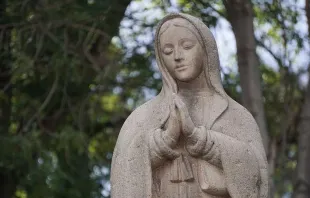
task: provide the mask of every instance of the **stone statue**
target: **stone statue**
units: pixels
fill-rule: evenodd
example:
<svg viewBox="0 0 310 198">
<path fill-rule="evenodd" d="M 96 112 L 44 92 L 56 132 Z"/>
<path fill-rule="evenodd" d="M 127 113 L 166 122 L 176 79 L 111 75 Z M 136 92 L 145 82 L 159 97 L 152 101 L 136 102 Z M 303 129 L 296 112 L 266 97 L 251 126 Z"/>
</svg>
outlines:
<svg viewBox="0 0 310 198">
<path fill-rule="evenodd" d="M 136 109 L 125 122 L 119 135 L 113 156 L 111 178 L 111 188 L 112 198 L 236 198 L 264 198 L 268 196 L 268 178 L 266 158 L 258 126 L 250 113 L 226 94 L 222 86 L 220 77 L 218 53 L 215 40 L 207 26 L 197 18 L 184 14 L 171 14 L 163 18 L 157 28 L 155 44 L 157 63 L 162 74 L 163 84 L 161 92 L 154 98 Z"/>
</svg>

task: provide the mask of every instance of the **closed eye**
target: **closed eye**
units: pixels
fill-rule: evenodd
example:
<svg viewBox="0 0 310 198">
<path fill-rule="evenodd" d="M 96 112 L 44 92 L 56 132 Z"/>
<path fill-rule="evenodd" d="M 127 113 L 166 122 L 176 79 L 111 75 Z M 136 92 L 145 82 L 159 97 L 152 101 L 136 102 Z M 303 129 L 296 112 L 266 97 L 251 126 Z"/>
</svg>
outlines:
<svg viewBox="0 0 310 198">
<path fill-rule="evenodd" d="M 188 50 L 192 48 L 196 45 L 197 41 L 197 40 L 192 39 L 188 38 L 184 38 L 180 40 L 179 43 L 179 44 L 183 49 Z"/>
<path fill-rule="evenodd" d="M 186 41 L 182 42 L 182 47 L 187 50 L 188 50 L 194 47 L 195 45 L 195 43 L 191 41 L 187 40 L 189 41 Z"/>
<path fill-rule="evenodd" d="M 169 55 L 173 52 L 173 48 L 171 47 L 165 46 L 163 50 L 163 53 L 167 55 Z"/>
</svg>

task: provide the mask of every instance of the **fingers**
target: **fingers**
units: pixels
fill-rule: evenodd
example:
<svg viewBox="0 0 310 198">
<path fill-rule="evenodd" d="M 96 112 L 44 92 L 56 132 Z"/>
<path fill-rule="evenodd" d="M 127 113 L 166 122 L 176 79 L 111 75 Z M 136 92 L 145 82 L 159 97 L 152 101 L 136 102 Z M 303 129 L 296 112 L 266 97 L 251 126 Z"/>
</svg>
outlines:
<svg viewBox="0 0 310 198">
<path fill-rule="evenodd" d="M 178 109 L 180 115 L 182 120 L 185 120 L 189 115 L 187 108 L 183 101 L 178 97 L 175 97 L 175 104 Z"/>
<path fill-rule="evenodd" d="M 179 117 L 180 117 L 180 121 L 183 131 L 186 130 L 186 115 L 185 110 L 187 111 L 187 109 L 185 109 L 187 107 L 184 107 L 182 103 L 184 102 L 181 101 L 180 103 L 180 99 L 176 98 L 175 101 L 175 105 L 178 111 Z"/>
<path fill-rule="evenodd" d="M 168 123 L 167 129 L 170 131 L 175 131 L 176 125 L 175 121 L 176 123 L 176 119 L 175 116 L 171 115 L 170 116 Z"/>
<path fill-rule="evenodd" d="M 170 136 L 172 136 L 172 138 L 177 139 L 179 135 L 180 131 L 180 127 L 178 118 L 175 103 L 174 105 L 174 101 L 169 107 L 170 109 L 170 113 L 167 129 L 169 132 Z"/>
<path fill-rule="evenodd" d="M 182 132 L 183 130 L 184 135 L 189 136 L 192 132 L 195 126 L 193 122 L 192 121 L 187 108 L 185 104 L 179 97 L 175 97 L 175 104 L 178 110 L 179 115 L 180 115 L 182 127 Z"/>
<path fill-rule="evenodd" d="M 173 94 L 172 99 L 172 101 L 170 105 L 169 106 L 170 110 L 170 114 L 173 114 L 171 115 L 176 116 L 176 112 L 175 99 L 175 94 Z"/>
<path fill-rule="evenodd" d="M 170 113 L 169 120 L 170 124 L 168 125 L 171 125 L 171 123 L 174 123 L 178 121 L 178 119 L 175 105 L 174 104 L 170 106 Z"/>
</svg>

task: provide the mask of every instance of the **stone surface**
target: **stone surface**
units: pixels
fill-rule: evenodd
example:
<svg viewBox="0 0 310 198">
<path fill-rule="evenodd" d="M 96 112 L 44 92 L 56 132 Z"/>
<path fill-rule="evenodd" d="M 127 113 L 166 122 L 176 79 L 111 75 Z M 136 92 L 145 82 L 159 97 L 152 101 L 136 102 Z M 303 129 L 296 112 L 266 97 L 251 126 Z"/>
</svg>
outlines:
<svg viewBox="0 0 310 198">
<path fill-rule="evenodd" d="M 268 178 L 266 158 L 259 130 L 255 121 L 250 113 L 243 107 L 228 96 L 223 89 L 220 78 L 218 52 L 214 38 L 207 26 L 198 19 L 187 14 L 171 14 L 163 18 L 157 28 L 155 44 L 157 63 L 162 74 L 163 84 L 161 92 L 154 98 L 136 109 L 126 120 L 119 135 L 113 156 L 111 178 L 111 188 L 112 198 L 213 198 L 220 197 L 249 198 L 268 197 Z"/>
</svg>

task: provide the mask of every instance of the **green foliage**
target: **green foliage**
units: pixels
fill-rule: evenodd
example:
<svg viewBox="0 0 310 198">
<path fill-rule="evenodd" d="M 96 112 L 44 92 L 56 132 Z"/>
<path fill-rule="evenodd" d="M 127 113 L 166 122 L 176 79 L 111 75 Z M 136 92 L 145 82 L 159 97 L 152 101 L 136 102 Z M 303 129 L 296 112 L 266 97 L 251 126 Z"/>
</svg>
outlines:
<svg viewBox="0 0 310 198">
<path fill-rule="evenodd" d="M 10 42 L 10 49 L 1 36 L 0 43 L 0 65 L 6 64 L 9 72 L 8 78 L 0 77 L 2 91 L 8 87 L 12 94 L 1 91 L 1 104 L 9 104 L 9 119 L 7 131 L 1 131 L 0 167 L 1 171 L 0 177 L 1 181 L 7 175 L 14 179 L 7 185 L 16 188 L 16 192 L 7 192 L 9 198 L 13 196 L 31 198 L 46 197 L 102 197 L 101 192 L 105 188 L 101 183 L 107 179 L 108 175 L 96 173 L 93 177 L 94 167 L 109 167 L 112 153 L 118 131 L 128 113 L 121 105 L 125 103 L 124 98 L 109 93 L 115 88 L 117 72 L 122 63 L 117 61 L 122 55 L 122 50 L 111 43 L 111 38 L 117 34 L 119 24 L 130 1 L 119 1 L 115 9 L 115 1 L 15 1 L 6 1 L 6 13 L 0 12 L 1 23 L 0 30 L 0 35 L 7 34 Z M 109 19 L 109 23 L 114 26 L 106 26 Z M 2 192 L 4 197 L 6 192 Z"/>
</svg>

